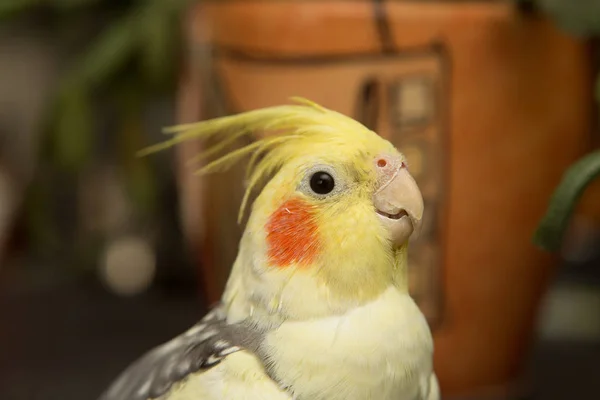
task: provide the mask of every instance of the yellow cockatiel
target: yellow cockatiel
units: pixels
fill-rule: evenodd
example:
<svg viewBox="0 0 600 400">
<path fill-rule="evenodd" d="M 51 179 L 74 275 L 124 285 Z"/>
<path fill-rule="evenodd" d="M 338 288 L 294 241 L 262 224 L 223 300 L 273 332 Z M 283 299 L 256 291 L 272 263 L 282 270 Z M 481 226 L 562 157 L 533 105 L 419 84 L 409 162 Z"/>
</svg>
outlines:
<svg viewBox="0 0 600 400">
<path fill-rule="evenodd" d="M 422 195 L 408 171 L 404 156 L 390 143 L 352 119 L 304 99 L 295 99 L 296 104 L 271 107 L 173 128 L 174 138 L 144 151 L 150 153 L 197 137 L 217 142 L 202 155 L 214 158 L 199 172 L 206 173 L 226 168 L 250 153 L 247 178 L 247 191 L 240 209 L 241 218 L 251 193 L 257 192 L 222 301 L 187 332 L 154 349 L 128 368 L 102 396 L 100 400 L 214 400 L 218 399 L 253 400 L 437 400 L 440 392 L 432 366 L 433 341 L 426 320 L 407 292 L 407 240 L 419 226 L 423 212 Z M 259 131 L 274 133 L 245 147 L 218 155 L 239 138 Z"/>
</svg>

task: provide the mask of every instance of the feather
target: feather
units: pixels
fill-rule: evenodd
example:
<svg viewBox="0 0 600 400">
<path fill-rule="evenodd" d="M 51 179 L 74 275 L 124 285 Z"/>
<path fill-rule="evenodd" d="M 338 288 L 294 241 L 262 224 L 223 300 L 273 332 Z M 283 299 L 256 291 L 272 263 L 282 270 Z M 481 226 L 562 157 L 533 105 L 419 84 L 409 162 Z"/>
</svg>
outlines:
<svg viewBox="0 0 600 400">
<path fill-rule="evenodd" d="M 187 331 L 168 342 L 151 350 L 123 371 L 105 392 L 101 396 L 99 400 L 143 400 L 159 398 L 172 392 L 174 388 L 181 384 L 192 375 L 205 374 L 211 369 L 217 366 L 229 356 L 240 351 L 259 356 L 259 347 L 264 333 L 242 324 L 228 324 L 223 313 L 222 306 L 218 305 L 201 320 Z"/>
<path fill-rule="evenodd" d="M 251 155 L 246 172 L 247 186 L 239 212 L 238 222 L 242 221 L 251 193 L 265 177 L 276 172 L 289 159 L 306 154 L 312 146 L 344 142 L 356 143 L 357 146 L 346 146 L 349 151 L 357 151 L 359 144 L 377 135 L 358 122 L 347 116 L 324 107 L 307 99 L 296 97 L 292 97 L 295 104 L 269 107 L 209 120 L 166 128 L 164 132 L 175 135 L 171 139 L 139 151 L 137 156 L 145 156 L 171 147 L 190 140 L 197 139 L 205 141 L 212 140 L 217 142 L 192 159 L 190 163 L 204 160 L 208 163 L 198 170 L 198 175 L 227 170 L 246 156 Z M 271 134 L 241 148 L 225 151 L 230 146 L 234 144 L 236 140 L 246 136 L 251 137 L 258 132 L 266 132 Z"/>
</svg>

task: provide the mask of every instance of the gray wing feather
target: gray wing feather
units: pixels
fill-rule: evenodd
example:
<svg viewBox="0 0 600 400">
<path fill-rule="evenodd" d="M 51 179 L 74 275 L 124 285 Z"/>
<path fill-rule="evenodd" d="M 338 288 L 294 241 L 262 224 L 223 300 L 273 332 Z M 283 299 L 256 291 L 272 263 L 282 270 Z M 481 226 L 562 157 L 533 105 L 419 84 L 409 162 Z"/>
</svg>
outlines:
<svg viewBox="0 0 600 400">
<path fill-rule="evenodd" d="M 190 374 L 209 369 L 217 365 L 228 355 L 238 351 L 243 347 L 247 347 L 258 340 L 258 335 L 248 328 L 237 325 L 228 325 L 220 308 L 216 307 L 201 320 L 187 331 L 168 342 L 155 348 L 144 355 L 125 370 L 100 397 L 99 400 L 144 400 L 156 398 L 168 392 L 174 383 L 182 380 Z"/>
</svg>

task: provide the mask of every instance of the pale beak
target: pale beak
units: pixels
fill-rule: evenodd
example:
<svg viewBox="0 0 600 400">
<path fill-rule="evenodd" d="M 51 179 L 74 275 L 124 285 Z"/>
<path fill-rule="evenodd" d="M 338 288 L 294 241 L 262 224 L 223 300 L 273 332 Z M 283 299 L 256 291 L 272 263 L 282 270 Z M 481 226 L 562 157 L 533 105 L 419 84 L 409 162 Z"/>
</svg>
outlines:
<svg viewBox="0 0 600 400">
<path fill-rule="evenodd" d="M 376 160 L 378 172 L 380 176 L 380 185 L 373 197 L 373 203 L 377 211 L 378 216 L 382 223 L 389 232 L 392 243 L 398 247 L 406 243 L 412 234 L 419 231 L 421 226 L 424 207 L 422 195 L 415 181 L 406 168 L 404 163 L 395 157 L 381 156 Z"/>
</svg>

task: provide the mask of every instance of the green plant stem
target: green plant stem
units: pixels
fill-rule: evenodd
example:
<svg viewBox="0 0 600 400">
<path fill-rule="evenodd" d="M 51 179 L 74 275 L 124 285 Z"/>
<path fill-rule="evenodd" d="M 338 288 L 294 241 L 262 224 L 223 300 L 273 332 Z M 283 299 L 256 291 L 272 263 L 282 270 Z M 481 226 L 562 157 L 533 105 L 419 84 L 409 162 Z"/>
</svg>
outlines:
<svg viewBox="0 0 600 400">
<path fill-rule="evenodd" d="M 136 16 L 133 11 L 114 22 L 102 32 L 100 36 L 91 46 L 90 50 L 81 55 L 79 60 L 75 61 L 75 69 L 67 77 L 66 86 L 73 85 L 84 85 L 91 89 L 101 86 L 119 70 L 133 54 L 137 43 Z"/>
<path fill-rule="evenodd" d="M 560 247 L 564 234 L 568 227 L 571 216 L 579 199 L 587 187 L 594 179 L 600 175 L 600 151 L 596 151 L 582 158 L 569 168 L 562 178 L 561 182 L 551 198 L 549 206 L 545 215 L 541 221 L 534 236 L 534 243 L 546 250 L 551 251 L 555 251 Z"/>
<path fill-rule="evenodd" d="M 0 0 L 0 21 L 4 21 L 14 17 L 22 13 L 30 10 L 30 9 L 43 3 L 43 0 Z"/>
<path fill-rule="evenodd" d="M 144 160 L 134 156 L 137 151 L 144 146 L 143 107 L 147 94 L 140 85 L 140 81 L 131 80 L 122 83 L 114 103 L 118 106 L 120 117 L 120 133 L 116 139 L 117 162 L 120 167 L 121 174 L 126 184 L 129 197 L 142 218 L 147 219 L 155 212 L 158 192 L 156 178 L 148 159 Z"/>
</svg>

